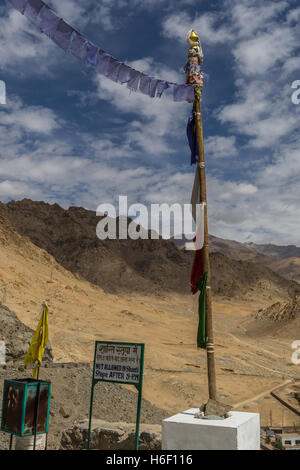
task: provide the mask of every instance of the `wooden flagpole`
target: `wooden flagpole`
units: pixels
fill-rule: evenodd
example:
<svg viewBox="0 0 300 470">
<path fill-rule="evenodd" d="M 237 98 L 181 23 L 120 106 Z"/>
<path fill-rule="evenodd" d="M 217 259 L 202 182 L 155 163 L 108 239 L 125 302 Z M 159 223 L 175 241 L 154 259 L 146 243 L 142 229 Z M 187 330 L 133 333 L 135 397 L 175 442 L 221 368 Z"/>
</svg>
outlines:
<svg viewBox="0 0 300 470">
<path fill-rule="evenodd" d="M 214 350 L 213 327 L 212 302 L 211 285 L 211 278 L 209 254 L 209 239 L 208 228 L 207 205 L 206 182 L 205 162 L 203 138 L 202 118 L 201 109 L 201 87 L 196 85 L 195 90 L 194 112 L 196 127 L 196 135 L 199 160 L 197 164 L 199 168 L 200 178 L 200 203 L 204 205 L 204 235 L 203 258 L 203 273 L 207 272 L 206 311 L 206 325 L 207 347 L 207 362 L 208 380 L 209 398 L 217 401 L 216 378 Z"/>
</svg>

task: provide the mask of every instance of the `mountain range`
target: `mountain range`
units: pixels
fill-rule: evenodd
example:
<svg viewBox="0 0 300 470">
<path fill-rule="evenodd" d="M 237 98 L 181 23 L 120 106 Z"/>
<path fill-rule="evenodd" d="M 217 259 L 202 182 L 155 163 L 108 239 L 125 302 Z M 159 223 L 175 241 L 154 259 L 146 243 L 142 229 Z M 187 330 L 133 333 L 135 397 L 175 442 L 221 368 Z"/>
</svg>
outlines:
<svg viewBox="0 0 300 470">
<path fill-rule="evenodd" d="M 188 293 L 190 272 L 193 259 L 193 252 L 184 250 L 171 241 L 162 239 L 136 240 L 99 240 L 96 235 L 96 226 L 100 219 L 95 212 L 79 207 L 61 208 L 59 205 L 25 199 L 21 201 L 12 201 L 6 204 L 0 203 L 0 210 L 20 234 L 29 238 L 32 243 L 48 252 L 61 265 L 66 269 L 101 287 L 109 293 L 121 293 L 138 292 L 142 294 L 152 294 L 161 295 L 166 292 Z M 210 236 L 212 276 L 212 288 L 216 294 L 230 298 L 235 297 L 248 298 L 254 295 L 261 295 L 264 299 L 277 300 L 293 298 L 300 288 L 296 281 L 300 280 L 300 247 L 282 247 L 274 245 L 263 245 L 247 244 Z"/>
</svg>

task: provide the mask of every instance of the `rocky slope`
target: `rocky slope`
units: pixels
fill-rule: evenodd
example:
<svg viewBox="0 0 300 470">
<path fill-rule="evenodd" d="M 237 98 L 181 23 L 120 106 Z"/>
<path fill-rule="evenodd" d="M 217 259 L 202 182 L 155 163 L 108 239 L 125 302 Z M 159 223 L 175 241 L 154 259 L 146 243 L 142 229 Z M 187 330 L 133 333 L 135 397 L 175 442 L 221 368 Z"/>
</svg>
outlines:
<svg viewBox="0 0 300 470">
<path fill-rule="evenodd" d="M 30 328 L 23 324 L 13 312 L 0 303 L 0 341 L 4 341 L 6 348 L 6 362 L 11 362 L 23 360 L 30 344 L 34 332 Z M 53 358 L 50 345 L 45 350 L 44 360 L 52 361 Z"/>
<path fill-rule="evenodd" d="M 296 297 L 295 299 L 289 302 L 282 303 L 278 302 L 265 309 L 260 310 L 255 316 L 256 319 L 261 320 L 270 320 L 274 322 L 284 322 L 299 319 L 300 321 L 300 298 Z"/>
<path fill-rule="evenodd" d="M 263 296 L 264 298 L 272 300 L 272 298 L 286 299 L 293 298 L 300 290 L 300 285 L 293 281 L 288 280 L 282 277 L 267 267 L 261 264 L 245 261 L 231 259 L 220 253 L 212 253 L 211 257 L 213 274 L 212 279 L 212 285 L 214 293 L 233 298 L 254 298 L 258 296 Z"/>
<path fill-rule="evenodd" d="M 231 240 L 223 239 L 210 235 L 210 242 L 212 251 L 220 252 L 236 259 L 251 260 L 255 260 L 255 258 L 260 256 L 263 261 L 263 259 L 276 260 L 282 260 L 288 258 L 296 258 L 300 259 L 300 247 L 292 245 L 282 246 L 270 244 L 243 243 Z"/>
<path fill-rule="evenodd" d="M 137 292 L 141 294 L 159 294 L 165 291 L 184 293 L 189 293 L 189 279 L 193 257 L 193 253 L 179 249 L 169 240 L 99 240 L 96 235 L 96 226 L 100 219 L 94 212 L 75 207 L 65 210 L 56 204 L 52 205 L 42 202 L 35 202 L 28 199 L 1 205 L 3 211 L 20 234 L 25 235 L 36 245 L 49 253 L 65 268 L 81 276 L 90 282 L 103 288 L 106 292 L 115 293 Z M 295 283 L 282 278 L 264 266 L 246 261 L 238 261 L 222 254 L 222 250 L 232 256 L 242 244 L 218 239 L 212 236 L 212 252 L 211 256 L 212 274 L 212 285 L 215 293 L 228 297 L 248 297 L 252 295 L 273 299 L 293 297 L 300 287 Z M 244 256 L 250 251 L 254 257 L 254 251 L 246 247 Z"/>
<path fill-rule="evenodd" d="M 300 248 L 294 245 L 280 246 L 272 244 L 258 244 L 248 243 L 250 244 L 245 244 L 248 248 L 252 249 L 253 248 L 259 252 L 267 256 L 278 259 L 291 258 L 293 257 L 300 258 Z"/>
<path fill-rule="evenodd" d="M 270 259 L 265 262 L 272 270 L 276 272 L 282 276 L 300 283 L 300 258 L 296 257 L 289 257 L 291 258 L 275 259 Z"/>
<path fill-rule="evenodd" d="M 256 338 L 261 338 L 267 336 L 271 336 L 282 341 L 287 337 L 292 342 L 299 339 L 300 331 L 300 299 L 298 295 L 292 300 L 283 302 L 283 301 L 276 302 L 273 304 L 264 308 L 261 308 L 256 312 L 247 320 L 243 323 L 243 327 L 247 334 Z M 297 367 L 289 362 L 286 364 L 295 368 Z M 293 352 L 291 348 L 290 357 Z M 279 345 L 279 351 L 282 349 Z"/>
<path fill-rule="evenodd" d="M 136 291 L 143 293 L 152 293 L 159 292 L 162 287 L 166 290 L 175 290 L 181 292 L 188 292 L 188 284 L 182 281 L 188 278 L 190 263 L 186 256 L 171 243 L 163 240 L 99 240 L 96 235 L 96 227 L 101 218 L 96 216 L 95 212 L 89 211 L 82 208 L 72 207 L 68 210 L 64 210 L 56 204 L 52 205 L 41 202 L 35 202 L 28 200 L 17 202 L 10 202 L 6 206 L 2 206 L 14 227 L 23 235 L 27 235 L 34 244 L 50 253 L 62 266 L 71 271 L 80 275 L 91 282 L 104 288 L 107 292 Z"/>
<path fill-rule="evenodd" d="M 262 245 L 251 243 L 242 243 L 230 240 L 225 240 L 212 236 L 210 238 L 211 248 L 211 252 L 218 252 L 237 260 L 244 260 L 262 264 L 268 267 L 280 275 L 284 277 L 300 283 L 300 248 L 292 245 L 288 246 L 280 246 L 269 244 Z"/>
</svg>

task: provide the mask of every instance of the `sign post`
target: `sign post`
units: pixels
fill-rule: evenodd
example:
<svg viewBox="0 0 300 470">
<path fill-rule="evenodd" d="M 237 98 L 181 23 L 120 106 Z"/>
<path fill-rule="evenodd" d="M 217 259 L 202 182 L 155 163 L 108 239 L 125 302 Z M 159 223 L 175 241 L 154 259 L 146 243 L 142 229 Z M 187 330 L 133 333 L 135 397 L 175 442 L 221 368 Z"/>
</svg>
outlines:
<svg viewBox="0 0 300 470">
<path fill-rule="evenodd" d="M 87 449 L 90 449 L 90 440 L 92 420 L 94 395 L 94 387 L 99 382 L 105 382 L 118 383 L 130 385 L 134 385 L 138 391 L 137 415 L 136 420 L 135 450 L 138 450 L 139 440 L 139 432 L 141 411 L 144 357 L 144 351 L 145 345 L 141 343 L 132 343 L 95 341 L 95 347 L 93 373 L 91 391 Z"/>
</svg>

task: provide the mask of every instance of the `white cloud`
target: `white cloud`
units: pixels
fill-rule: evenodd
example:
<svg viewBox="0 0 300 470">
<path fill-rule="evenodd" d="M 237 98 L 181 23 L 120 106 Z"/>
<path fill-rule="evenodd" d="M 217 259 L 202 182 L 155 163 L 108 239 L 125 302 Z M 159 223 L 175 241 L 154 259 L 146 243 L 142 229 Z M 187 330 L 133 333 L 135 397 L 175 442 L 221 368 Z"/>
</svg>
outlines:
<svg viewBox="0 0 300 470">
<path fill-rule="evenodd" d="M 149 188 L 153 187 L 153 181 L 168 188 L 168 180 L 175 171 L 168 168 L 158 171 L 148 165 L 123 163 L 126 156 L 139 156 L 132 147 L 138 142 L 132 140 L 132 127 L 125 135 L 128 141 L 118 145 L 108 137 L 102 140 L 96 140 L 89 134 L 82 135 L 85 146 L 84 155 L 77 155 L 76 144 L 65 137 L 58 138 L 55 124 L 61 120 L 50 109 L 26 107 L 17 97 L 0 115 L 0 136 L 2 147 L 2 157 L 0 161 L 0 195 L 2 199 L 29 197 L 43 199 L 50 202 L 56 201 L 65 206 L 69 205 L 71 201 L 75 204 L 95 209 L 100 202 L 115 202 L 119 194 L 128 194 L 133 203 L 144 198 Z M 161 139 L 142 141 L 138 144 L 142 147 L 151 146 L 148 153 L 154 152 L 154 148 L 161 151 L 160 155 L 170 150 L 164 147 L 164 135 Z M 156 113 L 162 112 L 162 107 L 151 114 L 148 124 L 152 137 L 154 131 L 150 126 L 159 126 Z M 136 94 L 135 99 L 143 99 L 138 103 L 145 106 L 150 99 Z M 40 134 L 39 139 L 33 140 L 32 129 Z M 143 118 L 146 113 L 145 109 L 137 116 Z"/>
<path fill-rule="evenodd" d="M 91 15 L 93 23 L 100 25 L 106 31 L 116 31 L 133 13 L 144 11 L 151 11 L 165 8 L 169 10 L 174 8 L 173 0 L 101 0 L 101 2 L 94 0 L 89 5 L 89 11 Z M 181 6 L 189 5 L 193 3 L 193 0 L 181 0 Z"/>
<path fill-rule="evenodd" d="M 272 161 L 261 167 L 254 167 L 252 173 L 255 184 L 225 181 L 215 178 L 208 177 L 209 223 L 209 232 L 221 237 L 246 241 L 249 237 L 253 241 L 259 243 L 295 244 L 299 246 L 300 240 L 299 227 L 300 211 L 299 200 L 300 170 L 300 141 L 298 137 L 294 142 L 279 146 Z"/>
<path fill-rule="evenodd" d="M 249 2 L 248 0 L 229 0 L 226 5 L 230 12 L 232 19 L 232 25 L 234 32 L 233 39 L 253 36 L 258 30 L 265 30 L 269 27 L 272 28 L 278 14 L 283 12 L 288 6 L 288 1 L 266 1 L 262 2 L 256 1 Z"/>
<path fill-rule="evenodd" d="M 255 186 L 251 184 L 246 184 L 240 183 L 236 185 L 232 192 L 239 195 L 250 195 L 255 194 L 258 190 L 259 189 Z"/>
<path fill-rule="evenodd" d="M 19 134 L 7 134 L 3 150 L 4 157 L 0 162 L 0 195 L 2 199 L 30 197 L 51 202 L 57 202 L 67 208 L 71 203 L 93 209 L 103 202 L 111 202 L 117 204 L 119 194 L 128 195 L 130 204 L 137 202 L 156 203 L 189 203 L 193 182 L 193 171 L 182 167 L 178 168 L 172 165 L 166 165 L 161 169 L 140 165 L 135 167 L 124 165 L 122 160 L 114 160 L 114 164 L 93 158 L 93 151 L 88 140 L 86 152 L 90 158 L 76 155 L 76 144 L 67 143 L 52 136 L 29 147 L 23 139 L 18 144 L 15 139 Z M 300 165 L 299 150 L 300 145 L 298 141 L 291 145 L 281 148 L 276 160 L 254 176 L 256 183 L 233 181 L 223 181 L 219 178 L 208 177 L 209 223 L 210 233 L 224 237 L 245 240 L 252 234 L 256 234 L 252 241 L 262 241 L 271 240 L 278 243 L 297 243 L 300 212 L 298 201 Z M 104 151 L 110 144 L 107 140 L 103 146 Z M 26 132 L 19 129 L 20 136 Z"/>
<path fill-rule="evenodd" d="M 19 181 L 14 181 L 12 180 L 10 181 L 7 180 L 0 182 L 0 198 L 8 198 L 10 199 L 26 197 L 35 198 L 40 196 L 42 194 L 38 190 L 30 185 L 24 184 Z"/>
<path fill-rule="evenodd" d="M 220 136 L 209 136 L 205 141 L 205 153 L 211 157 L 219 158 L 226 157 L 235 157 L 238 153 L 236 146 L 236 138 L 233 136 L 228 137 Z"/>
<path fill-rule="evenodd" d="M 171 97 L 165 96 L 161 99 L 152 99 L 140 93 L 131 93 L 126 86 L 121 86 L 100 75 L 95 75 L 95 81 L 97 86 L 98 98 L 109 101 L 119 113 L 133 113 L 136 117 L 129 123 L 124 135 L 123 144 L 132 148 L 136 146 L 143 152 L 150 155 L 160 156 L 164 154 L 170 154 L 175 151 L 174 146 L 169 143 L 177 137 L 179 133 L 185 139 L 185 125 L 187 117 L 187 111 L 190 106 L 186 103 L 174 103 Z M 152 58 L 144 58 L 130 63 L 130 65 L 146 73 L 151 72 L 152 75 L 161 77 L 167 80 L 176 81 L 180 78 L 176 72 L 158 63 L 154 64 Z"/>
<path fill-rule="evenodd" d="M 277 152 L 275 161 L 271 164 L 266 166 L 258 175 L 261 182 L 268 181 L 271 187 L 281 188 L 282 194 L 280 195 L 287 199 L 291 196 L 290 185 L 299 184 L 300 176 L 300 140 L 299 138 L 289 144 L 281 146 Z M 298 198 L 299 188 L 294 195 Z M 284 192 L 284 188 L 289 189 Z"/>
<path fill-rule="evenodd" d="M 294 108 L 291 103 L 291 92 L 290 86 L 281 87 L 281 90 L 277 90 L 276 84 L 263 80 L 253 80 L 249 83 L 246 79 L 238 81 L 239 93 L 240 99 L 236 103 L 225 106 L 218 110 L 215 114 L 218 119 L 224 124 L 231 123 L 234 131 L 249 137 L 247 145 L 256 148 L 271 148 L 277 144 L 281 139 L 292 135 L 298 126 L 298 119 Z"/>
<path fill-rule="evenodd" d="M 271 98 L 272 90 L 272 83 L 268 83 L 264 80 L 253 80 L 249 82 L 247 79 L 237 81 L 237 86 L 239 90 L 237 102 L 227 105 L 223 107 L 215 113 L 216 115 L 223 123 L 230 122 L 238 126 L 248 125 L 249 122 L 254 122 L 260 119 L 261 116 L 270 114 L 272 107 L 272 102 Z"/>
<path fill-rule="evenodd" d="M 300 7 L 290 10 L 287 16 L 287 22 L 290 23 L 299 22 L 300 16 Z"/>
<path fill-rule="evenodd" d="M 55 52 L 48 54 L 52 47 L 56 52 L 57 46 L 51 45 L 51 41 L 39 32 L 26 18 L 13 8 L 9 8 L 6 12 L 0 19 L 0 62 L 2 67 L 7 71 L 13 71 L 15 74 L 19 66 L 31 61 L 31 67 L 26 67 L 26 74 L 42 74 L 48 72 L 49 67 L 54 60 Z M 22 68 L 22 75 L 25 71 Z"/>
<path fill-rule="evenodd" d="M 72 26 L 76 27 L 76 25 L 83 26 L 87 24 L 89 20 L 88 9 L 89 6 L 92 6 L 90 1 L 85 2 L 81 2 L 77 0 L 49 0 L 47 3 L 49 7 L 50 7 L 60 16 L 67 22 L 72 24 Z"/>
<path fill-rule="evenodd" d="M 244 130 L 244 134 L 254 137 L 251 141 L 251 146 L 257 148 L 262 148 L 271 147 L 283 137 L 290 135 L 293 129 L 297 126 L 297 122 L 294 116 L 284 115 L 280 116 L 276 116 L 275 114 L 265 119 L 262 119 L 255 123 L 256 122 L 249 123 L 248 127 Z"/>
<path fill-rule="evenodd" d="M 270 32 L 263 32 L 253 38 L 239 42 L 233 52 L 235 58 L 239 67 L 244 74 L 256 76 L 264 74 L 275 65 L 289 58 L 296 45 L 296 37 L 292 29 L 284 26 L 277 27 L 273 27 Z"/>
<path fill-rule="evenodd" d="M 230 32 L 226 26 L 217 26 L 216 24 L 220 18 L 221 14 L 205 13 L 201 15 L 190 16 L 186 11 L 179 11 L 172 14 L 165 18 L 162 25 L 163 27 L 163 35 L 169 39 L 176 39 L 181 42 L 185 42 L 187 32 L 192 28 L 199 32 L 202 44 L 209 43 L 207 44 L 221 43 L 230 40 Z"/>
<path fill-rule="evenodd" d="M 300 57 L 289 57 L 285 62 L 283 66 L 283 76 L 286 76 L 296 71 L 299 72 L 299 77 L 300 75 Z"/>
<path fill-rule="evenodd" d="M 6 106 L 1 108 L 4 110 L 0 112 L 0 124 L 6 126 L 12 126 L 16 129 L 18 128 L 40 134 L 50 134 L 55 129 L 59 127 L 59 123 L 55 114 L 51 109 L 40 106 L 24 106 L 21 100 L 15 100 L 13 101 L 8 101 Z"/>
</svg>

